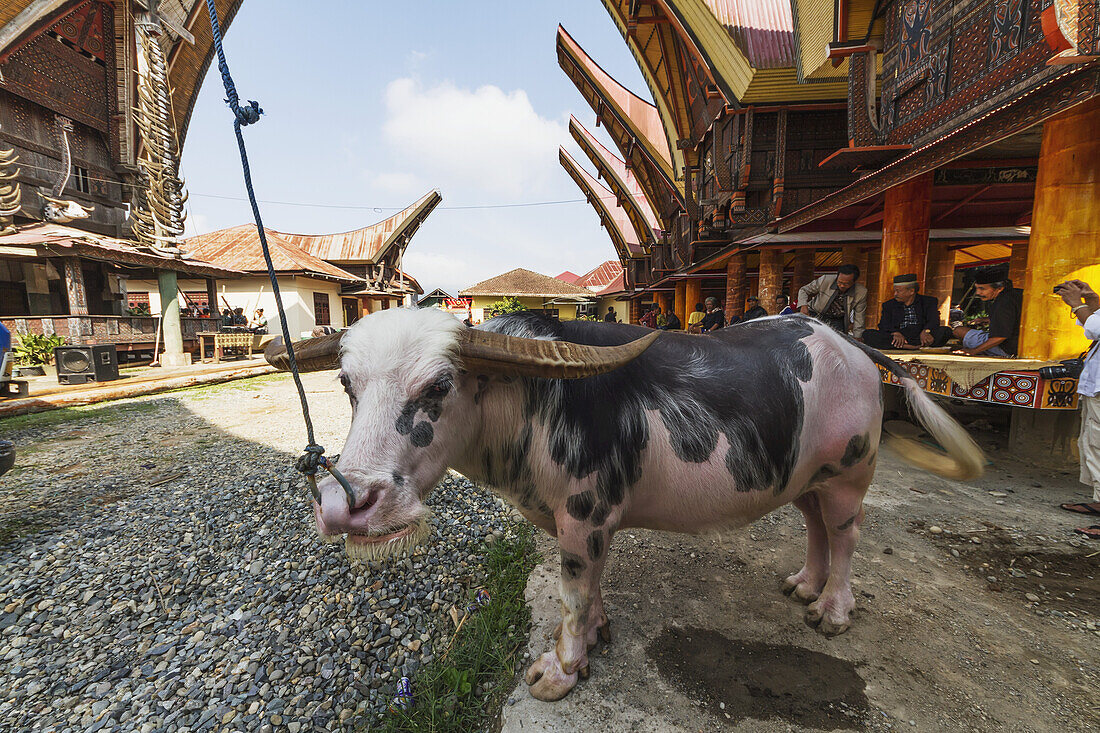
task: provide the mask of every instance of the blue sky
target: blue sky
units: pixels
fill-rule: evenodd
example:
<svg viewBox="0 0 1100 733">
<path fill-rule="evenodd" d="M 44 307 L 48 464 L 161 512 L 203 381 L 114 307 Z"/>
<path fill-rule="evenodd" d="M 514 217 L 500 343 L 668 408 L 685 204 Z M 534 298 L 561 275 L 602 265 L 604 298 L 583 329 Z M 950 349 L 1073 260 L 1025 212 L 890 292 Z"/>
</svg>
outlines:
<svg viewBox="0 0 1100 733">
<path fill-rule="evenodd" d="M 553 275 L 567 269 L 582 273 L 616 254 L 594 211 L 585 202 L 550 206 L 477 210 L 446 210 L 447 206 L 495 205 L 583 198 L 557 161 L 557 145 L 565 144 L 577 160 L 587 162 L 568 136 L 567 123 L 571 112 L 594 131 L 594 115 L 557 63 L 554 38 L 559 22 L 619 81 L 649 99 L 641 76 L 620 34 L 599 0 L 558 0 L 554 2 L 287 2 L 283 0 L 247 0 L 226 36 L 226 53 L 242 99 L 258 99 L 266 115 L 245 133 L 258 196 L 263 200 L 369 208 L 363 210 L 260 204 L 265 226 L 300 234 L 351 230 L 383 219 L 432 188 L 440 188 L 444 202 L 422 227 L 406 253 L 405 266 L 428 291 L 439 286 L 451 292 L 517 266 Z M 213 66 L 198 97 L 183 155 L 183 172 L 190 194 L 189 233 L 200 233 L 251 221 L 248 205 L 242 198 L 244 190 L 221 79 Z"/>
</svg>

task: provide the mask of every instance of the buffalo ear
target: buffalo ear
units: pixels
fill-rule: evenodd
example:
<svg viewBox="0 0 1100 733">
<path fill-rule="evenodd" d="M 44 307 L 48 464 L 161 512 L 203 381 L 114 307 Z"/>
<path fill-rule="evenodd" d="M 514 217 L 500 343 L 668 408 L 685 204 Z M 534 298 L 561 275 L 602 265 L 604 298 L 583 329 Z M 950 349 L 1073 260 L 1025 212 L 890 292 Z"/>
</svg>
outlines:
<svg viewBox="0 0 1100 733">
<path fill-rule="evenodd" d="M 468 371 L 502 377 L 532 377 L 566 379 L 584 378 L 605 373 L 624 366 L 638 357 L 658 338 L 660 332 L 655 331 L 626 344 L 615 346 L 593 346 L 560 341 L 524 338 L 476 329 L 466 329 L 459 333 L 459 359 L 462 367 Z"/>
<path fill-rule="evenodd" d="M 295 359 L 299 372 L 308 372 L 340 368 L 340 340 L 343 333 L 335 333 L 294 342 Z M 281 337 L 277 337 L 265 347 L 264 356 L 268 363 L 283 371 L 290 371 L 289 355 Z"/>
</svg>

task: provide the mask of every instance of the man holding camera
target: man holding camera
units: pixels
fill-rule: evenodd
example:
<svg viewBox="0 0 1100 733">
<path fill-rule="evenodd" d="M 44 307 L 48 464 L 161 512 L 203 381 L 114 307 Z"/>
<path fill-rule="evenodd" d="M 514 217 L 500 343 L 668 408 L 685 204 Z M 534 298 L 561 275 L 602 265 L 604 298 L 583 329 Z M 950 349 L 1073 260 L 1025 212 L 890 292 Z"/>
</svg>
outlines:
<svg viewBox="0 0 1100 733">
<path fill-rule="evenodd" d="M 1085 336 L 1093 341 L 1085 357 L 1078 383 L 1078 391 L 1081 414 L 1081 430 L 1078 445 L 1080 457 L 1080 482 L 1093 487 L 1093 502 L 1069 503 L 1060 506 L 1067 511 L 1100 517 L 1100 358 L 1097 354 L 1100 337 L 1100 297 L 1086 282 L 1079 280 L 1069 280 L 1056 286 L 1053 291 L 1069 306 L 1074 317 L 1084 328 Z M 1100 523 L 1077 529 L 1074 531 L 1093 539 L 1100 539 Z"/>
</svg>

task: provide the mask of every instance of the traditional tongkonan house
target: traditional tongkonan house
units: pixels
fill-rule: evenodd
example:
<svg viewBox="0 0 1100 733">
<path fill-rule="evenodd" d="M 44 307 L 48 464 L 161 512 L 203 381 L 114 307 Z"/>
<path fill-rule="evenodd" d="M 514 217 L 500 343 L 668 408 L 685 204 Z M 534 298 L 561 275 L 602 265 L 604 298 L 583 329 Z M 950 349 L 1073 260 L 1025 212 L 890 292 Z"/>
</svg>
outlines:
<svg viewBox="0 0 1100 733">
<path fill-rule="evenodd" d="M 171 304 L 177 304 L 177 275 L 198 280 L 203 295 L 214 292 L 213 280 L 241 274 L 197 260 L 180 247 L 184 226 L 186 194 L 179 176 L 179 156 L 197 94 L 213 53 L 209 21 L 204 0 L 88 0 L 54 1 L 8 0 L 0 5 L 0 315 L 15 334 L 57 332 L 71 344 L 116 343 L 121 357 L 152 354 L 158 319 L 129 309 L 126 284 L 133 278 L 152 279 Z M 212 328 L 209 320 L 183 319 L 175 305 L 162 312 L 163 365 L 186 364 L 194 333 Z M 224 32 L 229 26 L 241 0 L 216 0 Z"/>
<path fill-rule="evenodd" d="M 415 304 L 415 296 L 424 293 L 418 282 L 400 267 L 404 253 L 421 224 L 443 199 L 438 191 L 430 191 L 405 209 L 375 224 L 347 232 L 319 235 L 286 233 L 265 229 L 292 336 L 309 336 L 315 327 L 345 328 L 372 311 Z M 277 310 L 256 228 L 250 223 L 191 237 L 182 246 L 193 255 L 225 268 L 241 271 L 241 276 L 219 283 L 214 297 L 216 310 L 241 308 L 251 322 L 257 308 L 262 308 L 272 334 L 280 329 Z M 154 282 L 136 282 L 132 288 L 147 291 L 154 307 L 160 307 Z M 184 297 L 194 283 L 181 285 Z"/>
<path fill-rule="evenodd" d="M 974 358 L 961 369 L 946 357 L 912 352 L 902 357 L 927 390 L 953 397 L 1013 406 L 1014 436 L 1027 426 L 1030 443 L 1041 451 L 1068 449 L 1075 400 L 1073 380 L 1040 378 L 1035 368 L 1044 361 L 1074 356 L 1088 346 L 1050 289 L 1068 276 L 1100 282 L 1100 17 L 1095 0 L 652 0 L 604 0 L 642 72 L 654 102 L 639 97 L 608 76 L 562 28 L 558 30 L 557 57 L 619 152 L 611 155 L 577 122 L 571 131 L 608 187 L 602 192 L 570 169 L 612 236 L 635 301 L 671 302 L 681 319 L 701 296 L 720 297 L 729 316 L 739 316 L 750 293 L 771 311 L 778 292 L 796 296 L 800 286 L 844 262 L 859 265 L 869 291 L 867 325 L 873 327 L 896 274 L 917 273 L 921 291 L 938 297 L 944 312 L 964 297 L 966 268 L 1007 262 L 1014 285 L 1025 291 L 1019 357 L 1013 362 Z M 626 220 L 643 254 L 623 249 L 628 233 L 611 225 Z M 658 223 L 651 235 L 641 204 L 646 203 Z M 611 201 L 623 212 L 604 211 Z"/>
</svg>

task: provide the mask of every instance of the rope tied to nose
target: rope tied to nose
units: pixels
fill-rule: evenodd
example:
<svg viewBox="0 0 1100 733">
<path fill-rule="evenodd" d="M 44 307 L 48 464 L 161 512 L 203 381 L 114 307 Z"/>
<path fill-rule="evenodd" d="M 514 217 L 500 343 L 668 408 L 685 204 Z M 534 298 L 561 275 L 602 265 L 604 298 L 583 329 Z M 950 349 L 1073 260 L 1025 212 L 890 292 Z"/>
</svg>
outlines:
<svg viewBox="0 0 1100 733">
<path fill-rule="evenodd" d="M 307 434 L 308 443 L 302 456 L 297 459 L 295 466 L 299 472 L 303 473 L 309 483 L 314 500 L 320 503 L 320 494 L 316 481 L 317 468 L 326 468 L 341 485 L 347 498 L 349 510 L 355 507 L 355 496 L 347 480 L 324 455 L 325 449 L 316 442 L 307 399 L 297 366 L 294 347 L 290 335 L 279 285 L 271 257 L 266 235 L 254 190 L 246 148 L 241 128 L 258 122 L 263 112 L 256 100 L 250 100 L 243 108 L 225 57 L 221 32 L 214 0 L 206 0 L 211 25 L 213 42 L 218 59 L 218 65 L 226 95 L 226 101 L 234 116 L 233 126 L 239 150 L 244 180 L 269 278 L 276 303 L 284 343 L 286 347 L 289 368 L 298 394 Z"/>
</svg>

